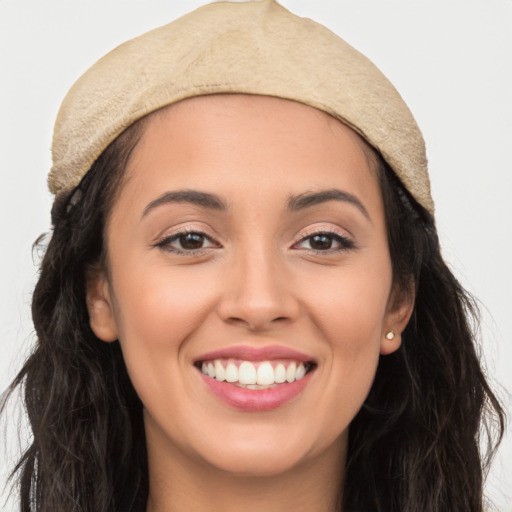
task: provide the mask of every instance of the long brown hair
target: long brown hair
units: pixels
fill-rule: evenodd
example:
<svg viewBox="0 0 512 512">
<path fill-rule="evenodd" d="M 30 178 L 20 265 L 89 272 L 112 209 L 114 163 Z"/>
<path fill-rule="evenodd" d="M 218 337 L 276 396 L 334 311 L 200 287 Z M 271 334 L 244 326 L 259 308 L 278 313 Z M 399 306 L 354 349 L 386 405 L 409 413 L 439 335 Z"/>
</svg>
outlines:
<svg viewBox="0 0 512 512">
<path fill-rule="evenodd" d="M 477 316 L 474 301 L 459 284 L 441 257 L 434 219 L 412 199 L 380 157 L 376 168 L 383 193 L 394 281 L 404 287 L 414 280 L 416 297 L 415 311 L 403 335 L 403 344 L 398 352 L 381 358 L 370 395 L 351 425 L 342 509 L 382 512 L 483 512 L 483 475 L 503 431 L 504 415 L 499 403 L 486 381 L 475 350 L 474 328 Z M 53 232 L 41 265 L 40 276 L 33 297 L 32 312 L 37 338 L 35 349 L 11 385 L 10 392 L 21 386 L 34 438 L 14 470 L 13 477 L 19 480 L 22 512 L 143 512 L 148 492 L 148 469 L 141 403 L 127 375 L 119 344 L 102 342 L 91 332 L 85 298 L 85 278 L 88 270 L 101 262 L 104 255 L 104 227 L 123 178 L 123 172 L 142 130 L 141 121 L 131 127 L 107 148 L 75 190 L 57 198 L 52 211 Z M 480 453 L 481 436 L 487 437 L 487 453 Z"/>
</svg>

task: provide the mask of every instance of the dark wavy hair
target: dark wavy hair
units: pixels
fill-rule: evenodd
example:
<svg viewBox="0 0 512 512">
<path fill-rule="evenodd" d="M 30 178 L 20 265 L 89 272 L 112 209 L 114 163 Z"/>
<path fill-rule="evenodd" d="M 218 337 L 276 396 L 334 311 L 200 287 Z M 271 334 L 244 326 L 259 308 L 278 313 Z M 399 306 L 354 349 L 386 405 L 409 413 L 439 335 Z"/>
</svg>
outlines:
<svg viewBox="0 0 512 512">
<path fill-rule="evenodd" d="M 373 156 L 383 195 L 394 283 L 406 290 L 414 282 L 415 307 L 398 352 L 381 357 L 371 392 L 350 427 L 347 465 L 340 510 L 383 512 L 483 512 L 483 477 L 504 429 L 504 414 L 483 373 L 476 351 L 475 337 L 477 314 L 475 303 L 457 281 L 442 259 L 433 217 L 414 201 L 379 155 Z M 141 403 L 127 374 L 118 342 L 104 343 L 95 336 L 90 327 L 85 295 L 86 276 L 104 262 L 104 228 L 122 182 L 125 168 L 143 130 L 144 119 L 131 126 L 105 150 L 75 190 L 57 197 L 52 210 L 53 232 L 42 261 L 39 279 L 33 295 L 32 312 L 38 342 L 10 388 L 10 393 L 21 387 L 33 438 L 11 475 L 19 484 L 22 512 L 144 512 L 148 491 L 148 467 Z"/>
</svg>

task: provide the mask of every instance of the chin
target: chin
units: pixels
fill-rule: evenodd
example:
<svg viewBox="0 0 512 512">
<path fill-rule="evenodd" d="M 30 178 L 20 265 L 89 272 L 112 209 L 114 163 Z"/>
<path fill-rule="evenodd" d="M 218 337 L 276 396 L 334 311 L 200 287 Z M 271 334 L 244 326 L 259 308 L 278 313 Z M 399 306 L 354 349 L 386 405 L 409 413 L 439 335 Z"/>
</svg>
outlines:
<svg viewBox="0 0 512 512">
<path fill-rule="evenodd" d="M 209 464 L 222 471 L 233 474 L 241 478 L 246 477 L 268 477 L 292 471 L 300 465 L 304 458 L 304 454 L 291 453 L 287 450 L 270 450 L 264 447 L 252 447 L 249 449 L 240 449 L 235 451 L 231 448 L 223 453 L 222 456 L 210 457 Z"/>
<path fill-rule="evenodd" d="M 344 433 L 338 437 L 333 433 L 327 433 L 323 436 L 319 436 L 314 432 L 308 432 L 301 428 L 286 427 L 269 424 L 265 425 L 259 424 L 248 428 L 238 427 L 226 431 L 215 440 L 207 437 L 203 438 L 204 443 L 195 444 L 196 453 L 210 466 L 226 472 L 236 474 L 241 477 L 261 477 L 278 475 L 299 470 L 302 465 L 313 463 L 315 459 L 327 451 L 343 451 L 346 444 L 347 435 Z M 219 442 L 219 438 L 226 441 Z"/>
</svg>

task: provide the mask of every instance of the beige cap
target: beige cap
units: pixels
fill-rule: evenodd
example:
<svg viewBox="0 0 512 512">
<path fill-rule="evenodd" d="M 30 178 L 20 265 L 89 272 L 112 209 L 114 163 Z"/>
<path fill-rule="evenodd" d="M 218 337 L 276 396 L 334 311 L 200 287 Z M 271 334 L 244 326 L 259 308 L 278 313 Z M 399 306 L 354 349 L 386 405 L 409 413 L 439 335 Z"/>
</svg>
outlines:
<svg viewBox="0 0 512 512">
<path fill-rule="evenodd" d="M 207 5 L 173 22 L 120 45 L 97 62 L 75 83 L 62 103 L 55 126 L 52 149 L 53 163 L 48 180 L 51 192 L 55 194 L 74 188 L 97 158 L 111 142 L 136 120 L 164 106 L 189 97 L 219 93 L 242 93 L 272 96 L 293 100 L 315 107 L 334 116 L 354 129 L 379 151 L 415 199 L 430 212 L 434 211 L 427 168 L 424 140 L 410 111 L 394 87 L 373 63 L 325 27 L 310 20 L 296 16 L 272 0 L 247 2 L 219 2 Z"/>
</svg>

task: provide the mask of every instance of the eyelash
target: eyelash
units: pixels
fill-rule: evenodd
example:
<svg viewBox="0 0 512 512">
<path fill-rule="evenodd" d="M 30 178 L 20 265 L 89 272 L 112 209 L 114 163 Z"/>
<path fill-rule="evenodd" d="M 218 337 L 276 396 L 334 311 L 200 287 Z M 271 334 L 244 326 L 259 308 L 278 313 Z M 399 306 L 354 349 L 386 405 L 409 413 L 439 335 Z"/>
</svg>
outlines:
<svg viewBox="0 0 512 512">
<path fill-rule="evenodd" d="M 180 249 L 172 247 L 171 243 L 181 239 L 179 238 L 190 234 L 199 235 L 205 240 L 218 247 L 221 246 L 210 237 L 200 230 L 188 229 L 183 229 L 165 237 L 154 245 L 155 246 L 165 251 L 180 255 L 196 255 L 204 253 L 205 249 L 209 249 L 211 247 L 203 247 L 196 249 Z"/>
<path fill-rule="evenodd" d="M 184 229 L 167 236 L 153 246 L 178 255 L 198 255 L 213 247 L 204 247 L 196 249 L 180 249 L 171 246 L 172 243 L 189 234 L 198 235 L 204 240 L 209 242 L 214 247 L 221 247 L 218 243 L 209 236 L 200 230 L 188 229 Z M 344 235 L 332 230 L 321 230 L 308 233 L 291 247 L 294 248 L 306 241 L 311 239 L 316 236 L 326 236 L 331 238 L 332 242 L 336 242 L 341 246 L 335 249 L 329 248 L 324 250 L 311 248 L 307 250 L 313 253 L 323 255 L 344 252 L 355 248 L 355 243 L 350 239 Z"/>
<path fill-rule="evenodd" d="M 307 250 L 316 254 L 324 255 L 329 254 L 334 254 L 342 252 L 348 251 L 355 248 L 355 243 L 350 239 L 346 236 L 336 231 L 332 230 L 322 230 L 316 231 L 316 230 L 309 233 L 302 237 L 293 247 L 295 247 L 303 242 L 311 239 L 316 236 L 326 236 L 331 238 L 332 242 L 337 242 L 341 246 L 335 249 L 329 248 L 325 250 L 311 248 Z"/>
</svg>

